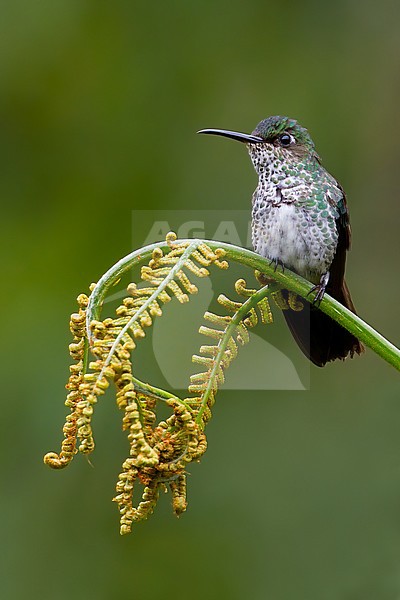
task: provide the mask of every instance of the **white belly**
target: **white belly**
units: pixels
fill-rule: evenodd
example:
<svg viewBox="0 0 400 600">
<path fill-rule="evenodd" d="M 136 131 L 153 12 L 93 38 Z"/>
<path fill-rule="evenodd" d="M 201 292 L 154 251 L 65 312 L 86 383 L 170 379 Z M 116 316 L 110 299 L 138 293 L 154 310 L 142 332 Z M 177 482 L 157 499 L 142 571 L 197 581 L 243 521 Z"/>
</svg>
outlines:
<svg viewBox="0 0 400 600">
<path fill-rule="evenodd" d="M 254 250 L 261 255 L 272 260 L 279 260 L 288 268 L 295 271 L 307 279 L 318 280 L 320 275 L 328 270 L 333 258 L 333 254 L 328 248 L 316 224 L 305 210 L 289 203 L 263 206 L 263 211 L 254 204 L 253 209 L 252 236 Z"/>
</svg>

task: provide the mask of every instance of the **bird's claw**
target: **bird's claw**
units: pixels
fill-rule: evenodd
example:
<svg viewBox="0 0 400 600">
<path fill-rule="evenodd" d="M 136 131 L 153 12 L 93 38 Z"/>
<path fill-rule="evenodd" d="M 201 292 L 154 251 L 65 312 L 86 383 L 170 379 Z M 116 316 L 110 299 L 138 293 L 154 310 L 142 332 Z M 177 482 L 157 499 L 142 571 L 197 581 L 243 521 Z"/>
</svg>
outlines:
<svg viewBox="0 0 400 600">
<path fill-rule="evenodd" d="M 316 305 L 320 304 L 325 294 L 329 279 L 329 271 L 321 276 L 319 284 L 314 285 L 308 293 L 307 296 L 314 292 L 317 292 L 313 300 L 312 299 L 312 304 Z"/>
<path fill-rule="evenodd" d="M 316 305 L 320 304 L 324 296 L 327 287 L 322 284 L 317 284 L 311 288 L 307 295 L 308 296 L 314 292 L 316 292 L 315 296 L 312 301 L 312 304 Z"/>
<path fill-rule="evenodd" d="M 276 272 L 279 265 L 282 269 L 282 272 L 284 272 L 285 268 L 284 264 L 282 260 L 278 258 L 272 258 L 269 263 L 270 265 L 274 265 L 274 271 Z"/>
</svg>

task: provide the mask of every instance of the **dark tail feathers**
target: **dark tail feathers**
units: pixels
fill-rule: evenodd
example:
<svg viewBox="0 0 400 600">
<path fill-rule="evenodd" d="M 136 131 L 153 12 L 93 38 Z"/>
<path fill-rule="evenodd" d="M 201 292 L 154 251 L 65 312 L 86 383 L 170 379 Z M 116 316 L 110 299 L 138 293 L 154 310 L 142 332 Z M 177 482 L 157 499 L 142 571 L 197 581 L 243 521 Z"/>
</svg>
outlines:
<svg viewBox="0 0 400 600">
<path fill-rule="evenodd" d="M 349 355 L 360 354 L 365 350 L 359 340 L 327 315 L 308 302 L 303 299 L 298 298 L 304 305 L 304 309 L 298 312 L 288 309 L 283 311 L 284 316 L 294 338 L 302 351 L 316 366 L 323 367 L 327 362 L 339 359 L 343 360 Z M 328 293 L 350 310 L 357 314 L 346 283 L 344 279 L 341 288 L 334 290 L 328 289 Z M 288 290 L 283 290 L 283 295 L 287 298 Z"/>
</svg>

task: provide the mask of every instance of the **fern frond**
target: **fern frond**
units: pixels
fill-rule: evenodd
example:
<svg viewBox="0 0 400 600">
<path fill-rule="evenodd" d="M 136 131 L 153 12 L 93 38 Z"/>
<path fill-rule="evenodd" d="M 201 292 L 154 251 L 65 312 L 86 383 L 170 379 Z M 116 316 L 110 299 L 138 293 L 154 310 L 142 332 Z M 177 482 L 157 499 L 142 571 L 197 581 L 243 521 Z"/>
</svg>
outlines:
<svg viewBox="0 0 400 600">
<path fill-rule="evenodd" d="M 70 376 L 66 387 L 68 393 L 65 404 L 70 410 L 63 428 L 64 438 L 61 445 L 61 450 L 59 454 L 53 452 L 47 453 L 44 459 L 46 464 L 55 469 L 61 469 L 65 467 L 70 463 L 77 451 L 76 446 L 77 435 L 83 436 L 86 431 L 87 446 L 94 446 L 90 428 L 85 427 L 86 423 L 84 421 L 91 416 L 92 409 L 85 404 L 81 405 L 82 399 L 80 388 L 84 381 L 84 374 L 86 359 L 86 331 L 85 326 L 86 310 L 88 303 L 88 298 L 85 294 L 81 294 L 77 299 L 79 309 L 79 313 L 72 313 L 70 321 L 70 330 L 73 336 L 73 341 L 69 346 L 69 350 L 71 357 L 75 362 L 70 367 Z"/>
<path fill-rule="evenodd" d="M 213 327 L 201 325 L 199 333 L 218 341 L 213 345 L 205 345 L 200 347 L 200 355 L 194 355 L 191 361 L 202 366 L 205 370 L 199 373 L 192 375 L 190 379 L 189 392 L 195 395 L 194 398 L 187 398 L 186 402 L 193 406 L 196 413 L 196 422 L 203 430 L 211 415 L 211 409 L 215 401 L 215 396 L 219 387 L 225 382 L 225 372 L 238 353 L 238 345 L 243 345 L 249 342 L 249 329 L 257 325 L 259 319 L 264 323 L 272 323 L 272 315 L 267 297 L 258 298 L 259 290 L 247 289 L 245 280 L 239 279 L 235 285 L 236 293 L 248 299 L 242 302 L 234 301 L 221 294 L 216 301 L 231 314 L 225 315 L 219 315 L 209 312 L 205 312 L 204 319 L 213 325 Z M 269 286 L 265 286 L 262 291 L 267 290 Z"/>
<path fill-rule="evenodd" d="M 133 375 L 131 355 L 138 341 L 144 337 L 156 318 L 163 314 L 163 305 L 175 297 L 181 303 L 189 301 L 189 296 L 198 290 L 190 277 L 208 277 L 211 264 L 223 269 L 229 266 L 223 259 L 224 252 L 218 249 L 212 250 L 198 239 L 176 244 L 176 235 L 171 233 L 167 237 L 168 249 L 154 248 L 150 261 L 140 269 L 142 284 L 130 283 L 127 288 L 128 295 L 117 309 L 114 318 L 99 319 L 88 297 L 84 295 L 78 296 L 79 312 L 72 315 L 70 326 L 74 338 L 70 348 L 71 357 L 75 360 L 67 387 L 69 391 L 66 403 L 71 411 L 66 420 L 60 454 L 48 453 L 43 460 L 53 468 L 64 468 L 78 451 L 88 454 L 95 450 L 91 424 L 94 408 L 100 395 L 104 394 L 111 382 L 115 384 L 117 405 L 124 413 L 122 426 L 128 433 L 130 453 L 119 476 L 115 498 L 121 514 L 121 533 L 129 532 L 132 522 L 144 519 L 153 511 L 159 492 L 159 486 L 168 484 L 172 492 L 174 511 L 179 515 L 185 508 L 185 468 L 188 463 L 199 458 L 206 449 L 205 436 L 195 422 L 195 414 L 190 404 L 174 395 L 141 382 Z M 171 410 L 171 416 L 157 425 L 156 410 L 157 401 L 165 402 Z M 137 479 L 145 486 L 141 501 L 135 509 L 132 503 L 134 484 Z M 92 295 L 96 293 L 96 286 L 92 286 Z M 87 362 L 90 353 L 94 360 Z"/>
</svg>

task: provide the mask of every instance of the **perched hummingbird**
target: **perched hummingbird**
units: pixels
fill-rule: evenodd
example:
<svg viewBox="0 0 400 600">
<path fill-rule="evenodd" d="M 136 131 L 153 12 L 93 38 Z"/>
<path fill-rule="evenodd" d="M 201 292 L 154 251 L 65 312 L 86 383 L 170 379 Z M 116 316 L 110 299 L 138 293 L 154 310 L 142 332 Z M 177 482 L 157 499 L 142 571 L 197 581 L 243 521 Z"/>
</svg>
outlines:
<svg viewBox="0 0 400 600">
<path fill-rule="evenodd" d="M 307 130 L 299 125 L 296 120 L 281 116 L 272 116 L 261 121 L 250 135 L 231 131 L 216 129 L 203 129 L 197 133 L 220 135 L 245 143 L 259 178 L 258 185 L 252 197 L 252 242 L 254 250 L 277 266 L 286 267 L 313 283 L 316 294 L 313 304 L 299 298 L 304 305 L 303 310 L 297 311 L 287 308 L 283 313 L 294 338 L 305 355 L 316 365 L 322 367 L 328 362 L 361 353 L 364 349 L 358 339 L 317 308 L 316 303 L 320 302 L 326 291 L 350 310 L 356 312 L 344 278 L 346 254 L 350 247 L 351 230 L 345 194 L 339 183 L 323 168 L 313 142 Z M 283 290 L 284 297 L 288 299 L 288 290 Z"/>
</svg>

